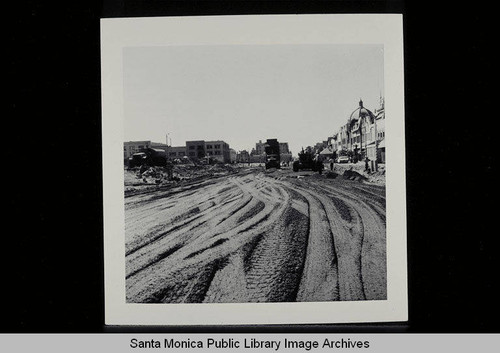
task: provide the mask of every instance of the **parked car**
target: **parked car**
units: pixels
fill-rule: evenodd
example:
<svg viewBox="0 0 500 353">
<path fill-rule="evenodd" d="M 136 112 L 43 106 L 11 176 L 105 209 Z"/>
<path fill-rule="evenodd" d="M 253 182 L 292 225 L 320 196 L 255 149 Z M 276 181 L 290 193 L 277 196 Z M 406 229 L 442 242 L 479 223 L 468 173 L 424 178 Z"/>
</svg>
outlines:
<svg viewBox="0 0 500 353">
<path fill-rule="evenodd" d="M 347 163 L 349 162 L 349 158 L 346 156 L 339 156 L 337 159 L 337 163 Z"/>
</svg>

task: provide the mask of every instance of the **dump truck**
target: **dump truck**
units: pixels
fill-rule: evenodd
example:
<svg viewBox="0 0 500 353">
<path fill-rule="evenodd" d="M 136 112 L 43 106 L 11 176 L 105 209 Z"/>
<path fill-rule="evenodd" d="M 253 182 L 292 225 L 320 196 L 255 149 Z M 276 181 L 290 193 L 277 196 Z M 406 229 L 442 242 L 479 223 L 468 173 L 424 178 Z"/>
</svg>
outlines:
<svg viewBox="0 0 500 353">
<path fill-rule="evenodd" d="M 266 155 L 265 165 L 266 169 L 273 168 L 280 168 L 281 163 L 280 162 L 280 154 L 279 143 L 277 139 L 267 139 L 265 147 L 265 151 Z"/>
<path fill-rule="evenodd" d="M 299 158 L 298 160 L 294 161 L 292 167 L 294 172 L 298 172 L 300 170 L 308 170 L 317 171 L 321 174 L 324 167 L 322 162 L 309 151 L 305 151 L 303 150 L 298 154 Z"/>
<path fill-rule="evenodd" d="M 129 159 L 128 164 L 129 168 L 133 168 L 133 167 L 145 165 L 152 166 L 167 166 L 167 160 L 166 151 L 161 149 L 145 148 L 139 152 L 132 155 Z"/>
</svg>

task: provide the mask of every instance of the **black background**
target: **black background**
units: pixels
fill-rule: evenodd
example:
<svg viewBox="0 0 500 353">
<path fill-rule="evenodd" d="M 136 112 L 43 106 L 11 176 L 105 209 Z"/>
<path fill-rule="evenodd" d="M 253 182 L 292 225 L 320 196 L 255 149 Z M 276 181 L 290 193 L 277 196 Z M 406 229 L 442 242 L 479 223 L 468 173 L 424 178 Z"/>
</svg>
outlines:
<svg viewBox="0 0 500 353">
<path fill-rule="evenodd" d="M 497 168 L 496 149 L 500 149 L 493 141 L 498 114 L 493 77 L 497 40 L 492 39 L 495 22 L 492 9 L 479 2 L 466 1 L 436 6 L 437 2 L 369 1 L 159 1 L 108 0 L 104 1 L 69 1 L 58 4 L 35 1 L 18 1 L 15 9 L 6 13 L 9 61 L 7 91 L 9 112 L 3 120 L 3 195 L 7 194 L 0 256 L 3 276 L 0 288 L 4 309 L 0 333 L 172 332 L 394 332 L 465 333 L 498 332 L 498 321 L 493 312 L 498 309 L 498 295 L 494 286 L 498 281 L 497 249 L 492 242 L 498 232 L 499 213 L 493 205 L 497 188 L 493 173 Z M 409 322 L 392 324 L 213 327 L 104 327 L 102 178 L 101 159 L 100 35 L 99 18 L 106 17 L 256 14 L 303 14 L 307 13 L 403 13 L 404 19 L 408 242 Z"/>
</svg>

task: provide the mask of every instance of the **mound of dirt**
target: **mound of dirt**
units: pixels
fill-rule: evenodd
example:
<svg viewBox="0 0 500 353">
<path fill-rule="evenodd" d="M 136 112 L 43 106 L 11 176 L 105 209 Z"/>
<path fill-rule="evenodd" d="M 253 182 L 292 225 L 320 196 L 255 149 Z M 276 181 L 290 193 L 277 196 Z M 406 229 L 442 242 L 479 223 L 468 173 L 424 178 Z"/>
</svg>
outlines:
<svg viewBox="0 0 500 353">
<path fill-rule="evenodd" d="M 338 174 L 334 172 L 329 171 L 329 172 L 326 173 L 326 178 L 330 179 L 334 179 L 337 178 Z"/>
<path fill-rule="evenodd" d="M 157 166 L 153 167 L 146 166 L 130 168 L 125 168 L 125 195 L 133 194 L 138 192 L 155 190 L 159 188 L 171 187 L 181 183 L 196 181 L 216 177 L 221 177 L 239 172 L 239 169 L 229 164 L 202 165 L 186 164 L 174 164 L 170 175 L 168 167 L 161 167 Z"/>
<path fill-rule="evenodd" d="M 385 169 L 381 169 L 380 171 L 374 172 L 369 175 L 369 182 L 380 184 L 385 184 Z"/>
<path fill-rule="evenodd" d="M 351 170 L 345 170 L 343 174 L 343 178 L 346 179 L 358 181 L 366 181 L 367 179 L 366 177 L 355 171 Z"/>
</svg>

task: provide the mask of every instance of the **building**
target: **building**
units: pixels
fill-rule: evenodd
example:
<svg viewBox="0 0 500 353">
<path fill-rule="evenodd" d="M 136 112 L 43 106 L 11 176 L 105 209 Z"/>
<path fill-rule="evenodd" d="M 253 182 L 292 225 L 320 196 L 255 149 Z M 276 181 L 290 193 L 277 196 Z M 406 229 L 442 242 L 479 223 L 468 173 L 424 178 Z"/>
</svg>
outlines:
<svg viewBox="0 0 500 353">
<path fill-rule="evenodd" d="M 172 148 L 165 144 L 161 143 L 154 142 L 147 140 L 143 141 L 132 141 L 124 142 L 124 161 L 127 166 L 129 161 L 133 154 L 144 151 L 147 149 L 153 149 L 159 151 L 165 151 L 168 159 L 168 148 Z M 185 151 L 185 147 L 181 148 Z"/>
<path fill-rule="evenodd" d="M 320 160 L 322 161 L 326 161 L 334 157 L 335 153 L 335 152 L 332 147 L 333 146 L 328 146 L 322 150 L 319 154 Z"/>
<path fill-rule="evenodd" d="M 372 161 L 376 161 L 379 163 L 385 163 L 385 117 L 384 100 L 381 95 L 379 107 L 372 112 L 364 106 L 362 100 L 359 101 L 359 105 L 350 115 L 345 124 L 341 125 L 335 133 L 325 141 L 317 144 L 310 150 L 315 153 L 321 150 L 323 144 L 329 150 L 320 154 L 338 156 L 347 155 L 355 160 L 363 160 L 366 156 Z"/>
<path fill-rule="evenodd" d="M 377 161 L 380 163 L 385 163 L 385 117 L 384 98 L 380 96 L 380 104 L 379 108 L 375 110 L 376 119 L 375 122 L 375 128 L 376 144 Z"/>
<path fill-rule="evenodd" d="M 152 145 L 151 141 L 127 141 L 129 142 L 124 142 L 124 160 L 128 160 L 132 155 L 141 151 L 147 148 L 151 148 L 153 146 Z"/>
<path fill-rule="evenodd" d="M 376 161 L 379 163 L 385 163 L 385 119 L 384 100 L 381 96 L 379 108 L 375 109 L 374 113 L 370 113 L 369 109 L 361 122 L 362 124 L 361 144 L 359 144 L 359 148 L 362 158 L 367 157 L 372 161 Z M 353 147 L 355 150 L 358 145 L 354 143 Z M 360 135 L 353 133 L 353 137 Z"/>
<path fill-rule="evenodd" d="M 169 146 L 168 145 L 163 143 L 151 142 L 151 148 L 157 149 L 161 149 L 166 151 Z"/>
<path fill-rule="evenodd" d="M 332 135 L 334 136 L 328 137 L 327 142 L 327 146 L 332 152 L 336 154 L 339 149 L 339 144 L 338 140 L 339 138 L 339 134 L 338 132 L 334 134 Z"/>
<path fill-rule="evenodd" d="M 237 153 L 234 149 L 230 148 L 229 150 L 230 154 L 230 163 L 235 163 L 237 159 Z"/>
<path fill-rule="evenodd" d="M 256 143 L 255 151 L 255 155 L 261 155 L 265 154 L 265 143 L 262 142 L 262 140 L 258 140 L 260 141 Z"/>
<path fill-rule="evenodd" d="M 217 161 L 225 163 L 230 163 L 231 158 L 229 144 L 221 140 L 211 141 L 198 140 L 194 141 L 186 141 L 186 145 L 185 150 L 187 156 L 192 159 L 201 159 L 205 157 L 209 157 Z"/>
<path fill-rule="evenodd" d="M 288 143 L 286 142 L 279 142 L 280 155 L 281 154 L 286 154 L 290 153 Z"/>
<path fill-rule="evenodd" d="M 289 162 L 293 160 L 292 154 L 289 148 L 288 142 L 279 142 L 280 154 L 280 158 L 282 162 Z"/>
<path fill-rule="evenodd" d="M 205 141 L 203 140 L 196 140 L 194 141 L 186 141 L 186 152 L 188 157 L 192 159 L 201 159 L 205 157 Z"/>
<path fill-rule="evenodd" d="M 186 146 L 169 146 L 165 144 L 148 141 L 130 141 L 124 143 L 124 159 L 127 160 L 135 153 L 147 148 L 151 148 L 160 149 L 166 151 L 167 157 L 173 159 L 187 157 L 196 160 L 201 159 L 208 156 L 215 160 L 225 163 L 231 163 L 231 154 L 229 146 L 227 143 L 221 140 L 214 141 L 194 140 L 192 141 L 186 141 Z M 236 152 L 234 151 L 233 156 L 233 160 L 236 160 Z"/>
<path fill-rule="evenodd" d="M 252 163 L 265 163 L 266 156 L 264 155 L 266 154 L 259 154 L 261 155 L 255 154 L 251 154 L 250 152 L 249 161 Z"/>
<path fill-rule="evenodd" d="M 265 163 L 266 158 L 265 149 L 266 143 L 261 140 L 260 140 L 255 144 L 255 148 L 252 148 L 251 153 L 250 151 L 249 161 L 252 163 Z"/>
<path fill-rule="evenodd" d="M 266 144 L 266 143 L 261 140 L 260 140 L 255 144 L 255 148 L 252 148 L 251 152 L 250 153 L 250 162 L 255 163 L 261 163 L 265 162 L 266 158 L 265 150 Z"/>
<path fill-rule="evenodd" d="M 350 143 L 349 132 L 348 133 L 349 127 L 347 123 L 340 127 L 338 132 L 337 135 L 337 154 L 340 155 L 344 155 L 348 153 L 351 149 Z"/>
<path fill-rule="evenodd" d="M 359 102 L 359 107 L 351 113 L 348 122 L 348 129 L 350 141 L 350 149 L 354 154 L 354 158 L 360 160 L 364 159 L 367 155 L 368 148 L 368 144 L 373 143 L 374 139 L 373 130 L 373 126 L 375 123 L 375 114 L 363 106 L 362 99 Z"/>
<path fill-rule="evenodd" d="M 249 163 L 250 161 L 250 154 L 245 150 L 238 152 L 236 156 L 236 161 L 239 163 Z"/>
<path fill-rule="evenodd" d="M 380 96 L 380 106 L 373 112 L 363 106 L 363 101 L 360 99 L 358 108 L 351 113 L 346 123 L 341 126 L 335 134 L 327 139 L 327 145 L 330 150 L 335 151 L 337 156 L 342 155 L 348 155 L 358 160 L 363 160 L 366 156 L 372 161 L 376 161 L 380 163 L 385 163 L 385 120 L 384 99 Z"/>
<path fill-rule="evenodd" d="M 128 159 L 130 157 L 135 153 L 141 152 L 140 151 L 148 148 L 159 149 L 166 151 L 167 151 L 168 145 L 162 143 L 152 142 L 148 140 L 146 141 L 132 141 L 124 142 L 124 159 Z"/>
<path fill-rule="evenodd" d="M 255 148 L 252 148 L 249 158 L 250 158 L 250 162 L 255 163 L 266 163 L 266 154 L 265 150 L 266 146 L 266 142 L 262 142 L 262 140 L 260 140 L 255 144 Z M 288 162 L 293 159 L 292 154 L 289 148 L 288 142 L 279 142 L 280 156 L 280 160 L 283 162 Z"/>
<path fill-rule="evenodd" d="M 187 155 L 186 152 L 186 146 L 169 146 L 166 148 L 167 154 L 167 156 L 172 159 L 181 158 L 185 157 Z"/>
<path fill-rule="evenodd" d="M 206 156 L 223 163 L 230 163 L 231 159 L 230 154 L 230 149 L 229 144 L 221 140 L 214 141 L 206 141 L 204 144 L 204 148 Z"/>
</svg>

